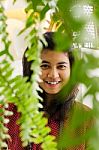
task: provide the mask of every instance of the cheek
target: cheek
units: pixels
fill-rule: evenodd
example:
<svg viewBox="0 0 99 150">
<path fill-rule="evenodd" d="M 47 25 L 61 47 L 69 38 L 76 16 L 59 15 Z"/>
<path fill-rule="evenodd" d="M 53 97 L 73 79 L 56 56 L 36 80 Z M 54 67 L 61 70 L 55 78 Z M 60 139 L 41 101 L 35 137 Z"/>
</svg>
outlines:
<svg viewBox="0 0 99 150">
<path fill-rule="evenodd" d="M 46 78 L 47 74 L 47 71 L 43 71 L 45 70 L 41 71 L 40 79 L 41 78 L 42 79 Z"/>
<path fill-rule="evenodd" d="M 64 80 L 68 80 L 70 77 L 70 69 L 69 69 L 65 71 L 63 75 Z"/>
</svg>

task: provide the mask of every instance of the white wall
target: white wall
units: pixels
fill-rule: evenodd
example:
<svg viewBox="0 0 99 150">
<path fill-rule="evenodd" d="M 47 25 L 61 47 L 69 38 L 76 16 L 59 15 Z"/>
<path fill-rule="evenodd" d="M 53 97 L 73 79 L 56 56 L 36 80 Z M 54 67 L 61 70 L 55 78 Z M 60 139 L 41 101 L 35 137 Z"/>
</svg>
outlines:
<svg viewBox="0 0 99 150">
<path fill-rule="evenodd" d="M 13 6 L 13 1 L 15 0 L 3 0 L 4 8 L 7 10 L 16 9 L 20 9 L 25 8 L 27 4 L 26 1 L 27 0 L 16 0 L 15 4 Z"/>
</svg>

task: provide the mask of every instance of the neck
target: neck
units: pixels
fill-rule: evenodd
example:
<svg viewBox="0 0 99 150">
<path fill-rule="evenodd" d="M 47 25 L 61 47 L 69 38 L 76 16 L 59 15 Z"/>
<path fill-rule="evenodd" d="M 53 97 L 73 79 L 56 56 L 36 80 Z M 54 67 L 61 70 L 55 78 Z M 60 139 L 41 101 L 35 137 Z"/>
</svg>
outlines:
<svg viewBox="0 0 99 150">
<path fill-rule="evenodd" d="M 56 94 L 51 94 L 45 93 L 46 105 L 46 106 L 50 106 L 52 104 L 56 97 Z"/>
</svg>

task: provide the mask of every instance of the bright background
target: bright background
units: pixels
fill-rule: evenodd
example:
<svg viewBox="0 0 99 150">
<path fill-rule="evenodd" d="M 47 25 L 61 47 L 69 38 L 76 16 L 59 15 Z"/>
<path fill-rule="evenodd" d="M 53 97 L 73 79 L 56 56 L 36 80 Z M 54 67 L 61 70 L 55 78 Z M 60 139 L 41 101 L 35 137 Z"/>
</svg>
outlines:
<svg viewBox="0 0 99 150">
<path fill-rule="evenodd" d="M 12 42 L 10 49 L 10 51 L 14 57 L 14 63 L 13 61 L 12 65 L 14 68 L 14 74 L 13 74 L 14 76 L 17 75 L 21 74 L 22 76 L 22 58 L 24 51 L 26 48 L 26 41 L 24 40 L 25 36 L 28 33 L 24 33 L 19 36 L 18 35 L 19 31 L 24 27 L 26 18 L 26 13 L 25 15 L 24 8 L 26 7 L 26 3 L 25 0 L 17 0 L 15 4 L 14 5 L 12 4 L 13 0 L 3 0 L 3 4 L 5 9 L 5 13 L 7 16 L 8 17 L 7 22 L 8 27 L 7 30 L 9 34 L 9 38 Z M 89 106 L 92 107 L 91 96 L 90 96 L 85 99 L 84 98 L 84 103 Z M 92 71 L 91 73 L 90 71 L 90 75 L 95 76 L 99 76 L 99 69 L 97 67 L 97 69 Z M 79 93 L 83 95 L 84 91 L 85 93 L 86 88 L 82 85 L 80 87 L 81 93 Z M 94 50 L 93 53 L 94 54 L 99 57 L 99 52 Z M 99 98 L 99 94 L 97 94 L 98 100 Z"/>
</svg>

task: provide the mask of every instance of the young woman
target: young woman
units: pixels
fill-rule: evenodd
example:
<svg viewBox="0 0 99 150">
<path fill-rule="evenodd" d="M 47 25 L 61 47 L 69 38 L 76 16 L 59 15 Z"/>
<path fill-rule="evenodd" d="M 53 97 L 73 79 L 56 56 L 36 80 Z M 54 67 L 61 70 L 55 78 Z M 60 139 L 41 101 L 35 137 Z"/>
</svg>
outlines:
<svg viewBox="0 0 99 150">
<path fill-rule="evenodd" d="M 55 33 L 49 32 L 48 32 L 44 34 L 44 36 L 47 42 L 47 46 L 43 44 L 43 49 L 41 53 L 41 61 L 42 59 L 41 66 L 40 65 L 42 74 L 40 76 L 42 82 L 39 83 L 39 85 L 43 91 L 43 93 L 39 93 L 39 94 L 43 99 L 43 110 L 45 114 L 48 119 L 48 125 L 51 129 L 51 130 L 50 134 L 55 136 L 57 138 L 55 139 L 60 139 L 61 135 L 65 133 L 66 131 L 62 129 L 66 128 L 70 134 L 69 139 L 70 137 L 71 142 L 77 137 L 78 139 L 86 133 L 90 125 L 90 121 L 85 121 L 84 120 L 80 127 L 80 124 L 72 133 L 72 119 L 75 114 L 76 109 L 81 116 L 81 118 L 86 116 L 86 115 L 90 110 L 88 107 L 75 101 L 76 96 L 78 92 L 78 88 L 76 84 L 68 95 L 64 93 L 64 96 L 60 96 L 65 85 L 69 82 L 71 75 L 72 68 L 74 60 L 73 55 L 72 57 L 72 52 L 59 52 L 55 51 L 55 44 L 53 38 L 53 34 Z M 10 117 L 10 121 L 8 125 L 9 131 L 10 137 L 11 135 L 11 140 L 7 142 L 10 150 L 25 150 L 23 149 L 32 150 L 41 150 L 41 148 L 40 144 L 37 145 L 33 143 L 29 143 L 29 144 L 26 148 L 22 148 L 22 145 L 21 140 L 19 137 L 19 127 L 16 122 L 19 117 L 19 115 L 15 106 L 11 107 L 11 109 L 14 113 L 14 115 Z M 86 150 L 88 145 L 86 141 L 84 140 L 82 141 L 76 145 L 72 145 L 71 147 L 65 145 L 61 150 Z M 30 81 L 31 77 L 32 71 L 30 70 L 31 62 L 28 62 L 24 54 L 23 61 L 23 76 L 28 76 Z M 75 120 L 75 122 L 80 122 L 77 120 Z"/>
</svg>

